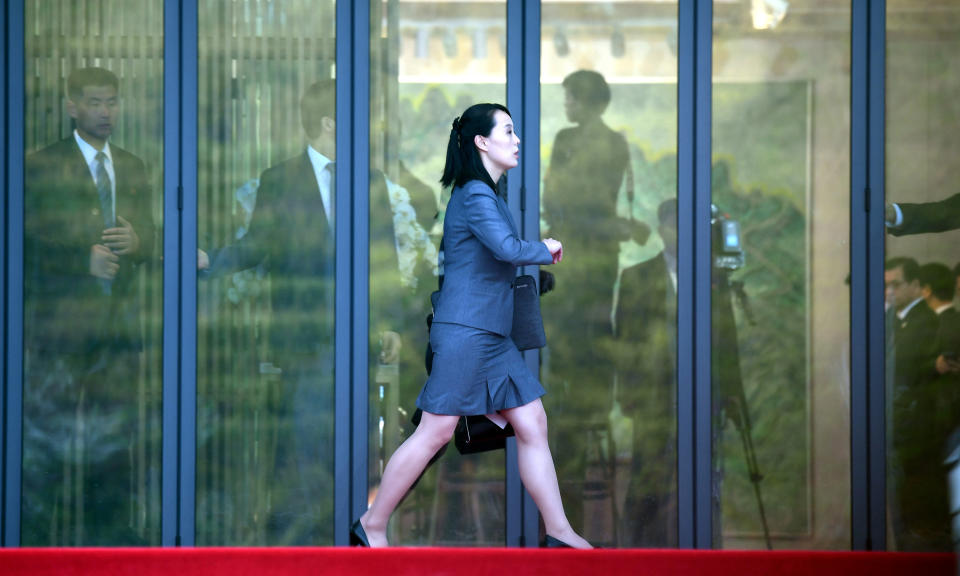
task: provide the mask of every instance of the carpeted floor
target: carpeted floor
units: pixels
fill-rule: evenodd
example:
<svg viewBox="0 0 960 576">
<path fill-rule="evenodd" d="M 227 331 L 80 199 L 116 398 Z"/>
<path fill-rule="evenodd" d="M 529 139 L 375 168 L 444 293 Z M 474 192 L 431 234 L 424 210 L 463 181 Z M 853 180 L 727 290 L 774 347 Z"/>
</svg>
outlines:
<svg viewBox="0 0 960 576">
<path fill-rule="evenodd" d="M 393 576 L 570 575 L 719 575 L 847 576 L 862 574 L 872 576 L 900 575 L 919 576 L 949 575 L 956 573 L 957 561 L 953 555 L 867 552 L 767 552 L 644 550 L 598 550 L 592 551 L 521 549 L 396 548 L 377 550 L 350 548 L 209 548 L 123 549 L 86 548 L 82 549 L 0 549 L 0 575 L 60 576 L 113 575 L 150 576 L 258 576 L 280 574 L 340 575 L 375 574 Z"/>
</svg>

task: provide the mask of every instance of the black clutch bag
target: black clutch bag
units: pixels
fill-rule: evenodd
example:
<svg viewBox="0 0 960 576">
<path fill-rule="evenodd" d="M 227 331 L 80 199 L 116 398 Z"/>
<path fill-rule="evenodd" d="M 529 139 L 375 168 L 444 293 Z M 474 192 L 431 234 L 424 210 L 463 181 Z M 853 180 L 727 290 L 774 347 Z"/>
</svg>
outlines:
<svg viewBox="0 0 960 576">
<path fill-rule="evenodd" d="M 463 416 L 459 419 L 454 435 L 455 446 L 460 454 L 469 454 L 501 449 L 505 448 L 507 438 L 515 435 L 511 425 L 507 424 L 505 428 L 501 428 L 484 415 L 476 415 L 474 416 Z"/>
<path fill-rule="evenodd" d="M 520 351 L 544 347 L 546 343 L 546 339 L 540 309 L 539 293 L 533 275 L 522 275 L 515 279 L 513 288 L 514 300 L 513 322 L 511 334 L 511 339 Z"/>
<path fill-rule="evenodd" d="M 505 448 L 507 438 L 515 435 L 512 425 L 508 423 L 505 428 L 501 428 L 484 415 L 475 415 L 471 416 L 461 416 L 455 429 L 454 436 L 455 446 L 460 454 L 469 454 L 501 449 Z M 419 425 L 422 415 L 422 410 L 418 408 L 414 413 L 411 421 L 415 426 Z M 446 444 L 431 460 L 428 465 L 432 464 L 446 451 Z"/>
</svg>

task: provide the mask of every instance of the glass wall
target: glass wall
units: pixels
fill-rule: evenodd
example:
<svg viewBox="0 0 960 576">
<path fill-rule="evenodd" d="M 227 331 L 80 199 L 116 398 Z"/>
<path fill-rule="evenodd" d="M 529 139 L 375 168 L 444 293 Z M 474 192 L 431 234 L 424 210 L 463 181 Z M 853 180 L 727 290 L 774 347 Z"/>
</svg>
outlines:
<svg viewBox="0 0 960 576">
<path fill-rule="evenodd" d="M 541 379 L 548 392 L 543 400 L 550 420 L 549 431 L 565 508 L 574 528 L 595 545 L 631 547 L 669 547 L 678 545 L 677 514 L 676 253 L 677 227 L 677 7 L 676 3 L 622 2 L 543 2 L 541 32 L 541 237 L 556 237 L 564 246 L 564 262 L 540 270 L 554 276 L 556 288 L 541 299 L 548 345 L 541 351 Z"/>
<path fill-rule="evenodd" d="M 714 2 L 712 161 L 713 243 L 712 334 L 714 547 L 721 548 L 849 548 L 851 538 L 850 501 L 850 297 L 849 293 L 850 177 L 850 64 L 851 8 L 848 0 L 793 0 L 788 3 L 757 0 L 739 3 Z"/>
<path fill-rule="evenodd" d="M 957 287 L 960 274 L 960 195 L 958 189 L 960 170 L 954 158 L 960 143 L 960 65 L 955 57 L 960 47 L 960 6 L 948 0 L 888 0 L 886 47 L 886 186 L 888 234 L 884 277 L 886 290 L 886 357 L 888 549 L 912 551 L 952 551 L 952 542 L 946 472 L 942 459 L 958 445 L 947 440 L 960 423 L 960 362 L 960 315 L 957 311 Z"/>
<path fill-rule="evenodd" d="M 138 3 L 29 0 L 24 4 L 25 62 L 24 293 L 23 451 L 20 543 L 24 546 L 154 546 L 160 543 L 161 445 L 162 196 L 163 124 L 163 2 L 159 0 Z"/>
<path fill-rule="evenodd" d="M 196 544 L 201 545 L 329 545 L 333 544 L 334 352 L 334 202 L 336 154 L 335 6 L 333 1 L 287 0 L 268 3 L 251 0 L 204 0 L 199 2 L 198 147 L 198 311 Z"/>
<path fill-rule="evenodd" d="M 369 469 L 369 502 L 373 501 L 387 458 L 413 431 L 417 397 L 427 377 L 424 361 L 428 335 L 426 318 L 430 311 L 430 293 L 438 288 L 438 252 L 443 222 L 443 208 L 450 191 L 440 187 L 451 121 L 472 103 L 506 101 L 506 2 L 498 0 L 479 2 L 421 2 L 389 0 L 371 2 L 370 87 L 370 228 Z M 503 546 L 506 537 L 504 452 L 500 450 L 462 456 L 451 450 L 432 465 L 394 513 L 388 533 L 392 545 Z"/>
<path fill-rule="evenodd" d="M 179 120 L 164 116 L 164 8 L 165 0 L 24 0 L 24 25 L 23 399 L 23 445 L 20 543 L 25 546 L 160 545 L 161 462 L 163 182 L 163 175 L 164 129 Z M 717 0 L 713 5 L 712 106 L 713 545 L 718 548 L 845 549 L 851 538 L 850 319 L 850 234 L 851 0 Z M 336 123 L 335 0 L 198 0 L 184 17 L 199 19 L 198 125 L 178 128 L 197 145 L 197 239 L 197 437 L 196 485 L 196 545 L 329 545 L 335 541 L 333 519 Z M 549 343 L 538 356 L 563 502 L 574 527 L 593 543 L 611 547 L 677 546 L 677 259 L 677 1 L 545 0 L 540 3 L 540 134 L 519 134 L 540 146 L 540 195 L 540 234 L 564 242 L 564 262 L 544 268 L 556 286 L 541 302 Z M 885 191 L 887 542 L 891 550 L 949 551 L 951 522 L 944 456 L 958 446 L 949 440 L 960 420 L 960 220 L 959 169 L 951 154 L 960 147 L 959 5 L 951 0 L 886 0 Z M 369 73 L 370 97 L 356 111 L 369 117 L 369 310 L 369 333 L 368 387 L 368 499 L 374 498 L 387 458 L 412 431 L 416 398 L 427 375 L 424 363 L 430 298 L 442 270 L 439 246 L 448 191 L 438 185 L 451 120 L 473 102 L 506 100 L 507 0 L 372 0 L 368 63 L 360 50 L 357 74 Z M 394 545 L 502 546 L 506 538 L 505 452 L 460 456 L 451 450 L 432 465 L 395 513 L 389 534 Z"/>
</svg>

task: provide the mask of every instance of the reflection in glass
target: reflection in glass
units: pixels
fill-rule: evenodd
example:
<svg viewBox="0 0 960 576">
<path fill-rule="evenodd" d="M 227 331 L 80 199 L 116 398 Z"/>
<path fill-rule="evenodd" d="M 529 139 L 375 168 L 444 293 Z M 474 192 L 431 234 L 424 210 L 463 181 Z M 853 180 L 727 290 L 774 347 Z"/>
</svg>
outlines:
<svg viewBox="0 0 960 576">
<path fill-rule="evenodd" d="M 957 188 L 960 175 L 954 153 L 960 143 L 960 119 L 956 97 L 960 79 L 960 68 L 954 55 L 960 46 L 960 6 L 946 0 L 892 0 L 887 3 L 886 98 L 886 181 L 888 236 L 885 267 L 886 301 L 886 349 L 888 550 L 951 552 L 956 537 L 951 534 L 951 504 L 944 458 L 959 446 L 952 435 L 960 422 L 960 315 L 955 301 L 960 273 L 960 198 Z"/>
<path fill-rule="evenodd" d="M 505 102 L 505 2 L 390 2 L 371 2 L 370 205 L 370 345 L 369 502 L 373 500 L 387 459 L 415 428 L 411 421 L 417 396 L 426 378 L 424 359 L 428 335 L 425 319 L 430 310 L 430 293 L 438 288 L 438 248 L 442 231 L 443 203 L 440 185 L 451 121 L 473 102 Z M 502 546 L 505 540 L 504 451 L 462 456 L 452 450 L 430 467 L 393 515 L 388 535 L 392 545 Z"/>
<path fill-rule="evenodd" d="M 713 415 L 713 545 L 718 548 L 845 548 L 850 546 L 849 287 L 849 107 L 850 2 L 841 0 L 798 0 L 783 4 L 787 11 L 773 10 L 772 3 L 714 3 L 712 201 L 716 208 L 713 223 L 712 355 Z"/>
<path fill-rule="evenodd" d="M 24 239 L 24 368 L 21 542 L 23 546 L 123 546 L 160 544 L 161 351 L 162 279 L 160 266 L 162 186 L 158 169 L 162 164 L 163 28 L 145 23 L 162 22 L 163 2 L 140 3 L 121 18 L 118 10 L 99 13 L 99 18 L 75 17 L 45 1 L 25 2 L 26 45 Z"/>
<path fill-rule="evenodd" d="M 550 434 L 564 503 L 573 527 L 594 544 L 627 547 L 668 547 L 677 545 L 676 410 L 676 124 L 676 5 L 653 6 L 644 2 L 597 2 L 585 7 L 563 3 L 544 4 L 542 17 L 541 106 L 542 172 L 541 237 L 556 237 L 564 246 L 565 261 L 549 270 L 555 275 L 556 289 L 541 301 L 548 343 L 541 356 L 541 378 L 548 392 L 543 400 L 550 419 Z"/>
<path fill-rule="evenodd" d="M 205 0 L 199 4 L 199 47 L 198 238 L 201 281 L 198 290 L 198 350 L 197 543 L 207 545 L 329 545 L 333 543 L 334 319 L 334 226 L 336 163 L 335 5 L 333 1 L 288 0 L 270 3 Z"/>
</svg>

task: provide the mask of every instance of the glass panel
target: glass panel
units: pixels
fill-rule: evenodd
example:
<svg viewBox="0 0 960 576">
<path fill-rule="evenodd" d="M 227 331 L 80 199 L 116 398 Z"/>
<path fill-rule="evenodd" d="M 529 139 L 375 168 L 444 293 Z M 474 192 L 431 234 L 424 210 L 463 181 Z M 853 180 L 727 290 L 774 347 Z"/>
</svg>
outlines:
<svg viewBox="0 0 960 576">
<path fill-rule="evenodd" d="M 139 546 L 160 544 L 161 467 L 162 337 L 163 77 L 163 1 L 155 0 L 129 5 L 121 1 L 64 3 L 45 0 L 25 1 L 25 69 L 24 364 L 21 542 L 22 546 Z"/>
<path fill-rule="evenodd" d="M 713 444 L 714 546 L 718 548 L 839 549 L 850 547 L 849 262 L 850 1 L 842 0 L 714 2 L 712 200 L 716 209 L 713 221 Z"/>
<path fill-rule="evenodd" d="M 451 121 L 470 105 L 479 102 L 505 102 L 506 56 L 505 1 L 464 2 L 421 2 L 389 0 L 371 3 L 370 202 L 370 344 L 369 502 L 373 500 L 387 459 L 415 428 L 411 421 L 419 393 L 427 375 L 424 362 L 428 334 L 425 319 L 430 310 L 430 293 L 438 288 L 437 259 L 445 200 L 439 182 L 443 169 Z M 500 450 L 460 457 L 454 450 L 431 466 L 393 515 L 388 534 L 392 545 L 502 546 L 505 541 L 505 481 L 504 452 Z"/>
<path fill-rule="evenodd" d="M 201 279 L 198 288 L 198 412 L 196 541 L 198 545 L 329 545 L 333 544 L 334 318 L 334 224 L 332 220 L 335 170 L 335 6 L 333 1 L 285 0 L 267 3 L 253 0 L 202 0 L 199 4 L 198 238 Z"/>
<path fill-rule="evenodd" d="M 960 270 L 960 196 L 957 192 L 960 170 L 955 158 L 960 142 L 960 64 L 955 56 L 960 48 L 960 6 L 949 0 L 887 0 L 886 123 L 886 188 L 888 220 L 887 262 L 885 266 L 887 349 L 888 549 L 912 551 L 952 551 L 951 516 L 956 515 L 956 455 L 952 456 L 952 507 L 943 458 L 959 446 L 954 432 L 960 419 L 960 362 L 960 316 L 956 299 Z"/>
<path fill-rule="evenodd" d="M 543 297 L 542 310 L 548 343 L 541 354 L 541 377 L 548 392 L 544 400 L 565 509 L 574 528 L 595 545 L 627 547 L 677 547 L 676 273 L 677 121 L 677 3 L 636 2 L 558 2 L 543 3 L 541 33 L 541 237 L 554 237 L 564 244 L 564 262 L 540 269 L 555 275 L 556 291 Z"/>
</svg>

